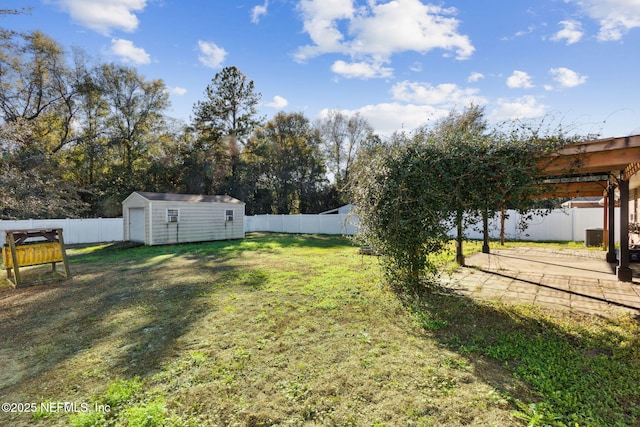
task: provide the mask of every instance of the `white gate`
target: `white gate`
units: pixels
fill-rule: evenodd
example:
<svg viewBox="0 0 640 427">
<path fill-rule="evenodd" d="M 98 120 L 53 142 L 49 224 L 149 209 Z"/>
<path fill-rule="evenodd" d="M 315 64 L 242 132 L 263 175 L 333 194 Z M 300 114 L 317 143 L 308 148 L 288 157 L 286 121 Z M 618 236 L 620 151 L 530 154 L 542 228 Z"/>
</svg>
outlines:
<svg viewBox="0 0 640 427">
<path fill-rule="evenodd" d="M 129 208 L 129 239 L 134 242 L 145 243 L 145 208 Z"/>
</svg>

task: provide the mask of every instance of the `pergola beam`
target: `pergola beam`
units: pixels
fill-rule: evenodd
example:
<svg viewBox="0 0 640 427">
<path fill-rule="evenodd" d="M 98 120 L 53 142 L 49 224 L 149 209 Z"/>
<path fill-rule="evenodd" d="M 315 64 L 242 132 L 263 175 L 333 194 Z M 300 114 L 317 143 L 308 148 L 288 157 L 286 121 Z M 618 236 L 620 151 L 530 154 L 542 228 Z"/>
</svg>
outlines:
<svg viewBox="0 0 640 427">
<path fill-rule="evenodd" d="M 548 156 L 541 158 L 539 162 L 539 169 L 547 176 L 557 176 L 569 174 L 583 174 L 606 173 L 623 170 L 633 163 L 640 163 L 640 134 L 631 137 L 605 139 L 585 143 L 569 145 Z"/>
</svg>

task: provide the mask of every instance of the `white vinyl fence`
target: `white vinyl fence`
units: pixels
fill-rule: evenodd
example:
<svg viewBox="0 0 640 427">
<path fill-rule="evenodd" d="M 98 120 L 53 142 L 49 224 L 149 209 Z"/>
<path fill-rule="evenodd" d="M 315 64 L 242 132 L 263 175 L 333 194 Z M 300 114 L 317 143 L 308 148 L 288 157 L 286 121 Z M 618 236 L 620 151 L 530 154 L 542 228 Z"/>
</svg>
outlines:
<svg viewBox="0 0 640 427">
<path fill-rule="evenodd" d="M 550 215 L 535 217 L 528 222 L 528 226 L 523 232 L 519 227 L 521 216 L 516 211 L 508 211 L 509 216 L 505 223 L 505 234 L 508 239 L 542 241 L 540 240 L 584 241 L 587 229 L 603 229 L 604 213 L 602 208 L 574 208 L 562 210 L 554 210 Z M 245 216 L 244 222 L 245 232 L 254 232 L 258 231 L 288 233 L 353 235 L 358 231 L 358 218 L 353 214 L 313 215 L 303 214 L 301 215 L 265 215 Z M 63 228 L 65 243 L 76 244 L 123 241 L 123 218 L 97 218 L 92 219 L 5 220 L 0 220 L 0 231 L 9 230 L 52 228 Z M 491 238 L 499 238 L 500 230 L 500 220 L 497 215 L 489 224 Z M 470 227 L 464 232 L 467 238 L 482 239 L 482 229 Z M 619 241 L 619 209 L 616 207 L 616 241 Z"/>
<path fill-rule="evenodd" d="M 245 216 L 245 232 L 251 232 L 260 231 L 286 233 L 319 234 L 331 234 L 352 235 L 356 233 L 358 228 L 358 219 L 352 214 L 331 214 L 325 215 L 303 214 L 297 215 L 263 215 Z"/>
<path fill-rule="evenodd" d="M 522 218 L 517 211 L 507 211 L 508 217 L 505 222 L 505 238 L 515 240 L 552 241 L 585 241 L 586 229 L 602 229 L 604 225 L 604 208 L 572 208 L 553 210 L 550 214 L 542 216 L 536 216 L 527 222 L 527 227 L 523 230 L 520 226 Z M 497 214 L 489 223 L 490 238 L 500 238 L 500 218 Z M 482 229 L 477 226 L 466 229 L 465 234 L 467 238 L 476 239 L 483 239 Z M 615 208 L 615 240 L 619 243 L 619 208 Z M 456 235 L 454 230 L 451 235 Z"/>
<path fill-rule="evenodd" d="M 523 231 L 521 226 L 522 218 L 516 211 L 507 211 L 508 217 L 505 222 L 505 235 L 506 239 L 544 241 L 550 240 L 567 241 L 585 241 L 586 229 L 602 229 L 604 225 L 604 212 L 602 208 L 573 208 L 553 210 L 550 214 L 542 216 L 536 216 L 527 222 L 527 226 Z M 261 231 L 287 233 L 334 234 L 352 235 L 358 231 L 358 218 L 353 214 L 341 215 L 265 215 L 245 216 L 245 232 Z M 496 215 L 489 223 L 490 238 L 500 238 L 500 218 Z M 465 229 L 465 237 L 473 239 L 482 239 L 482 229 L 476 226 Z M 619 209 L 616 207 L 616 231 L 619 226 Z M 456 235 L 453 230 L 451 236 Z M 616 234 L 616 241 L 620 240 Z"/>
<path fill-rule="evenodd" d="M 123 241 L 123 222 L 122 218 L 92 218 L 90 219 L 70 219 L 22 220 L 0 220 L 0 230 L 16 230 L 33 229 L 62 228 L 65 244 L 76 244 Z"/>
</svg>

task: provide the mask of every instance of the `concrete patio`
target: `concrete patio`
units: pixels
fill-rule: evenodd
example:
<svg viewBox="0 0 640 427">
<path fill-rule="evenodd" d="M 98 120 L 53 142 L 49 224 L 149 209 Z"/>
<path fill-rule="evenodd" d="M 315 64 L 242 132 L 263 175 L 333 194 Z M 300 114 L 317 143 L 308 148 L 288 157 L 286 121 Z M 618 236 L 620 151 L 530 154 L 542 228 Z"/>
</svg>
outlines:
<svg viewBox="0 0 640 427">
<path fill-rule="evenodd" d="M 478 253 L 466 258 L 467 267 L 459 268 L 449 277 L 444 279 L 446 286 L 473 298 L 514 303 L 528 303 L 552 308 L 606 316 L 624 312 L 640 315 L 640 265 L 631 264 L 633 275 L 633 282 L 622 282 L 617 280 L 615 273 L 616 264 L 607 264 L 604 251 L 584 250 L 562 250 L 534 247 L 523 247 L 519 248 L 495 250 L 490 254 Z"/>
</svg>

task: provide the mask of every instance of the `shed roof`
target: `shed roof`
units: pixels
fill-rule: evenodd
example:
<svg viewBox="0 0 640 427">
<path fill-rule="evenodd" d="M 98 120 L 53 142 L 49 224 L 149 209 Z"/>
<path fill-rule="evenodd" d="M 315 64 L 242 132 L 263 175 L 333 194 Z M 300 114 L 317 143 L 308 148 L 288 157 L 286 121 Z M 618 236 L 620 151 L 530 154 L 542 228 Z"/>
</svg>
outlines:
<svg viewBox="0 0 640 427">
<path fill-rule="evenodd" d="M 153 201 L 191 202 L 196 203 L 225 203 L 242 204 L 243 202 L 230 196 L 224 195 L 203 195 L 187 194 L 165 193 L 144 192 L 136 191 L 135 193 L 148 200 Z"/>
</svg>

